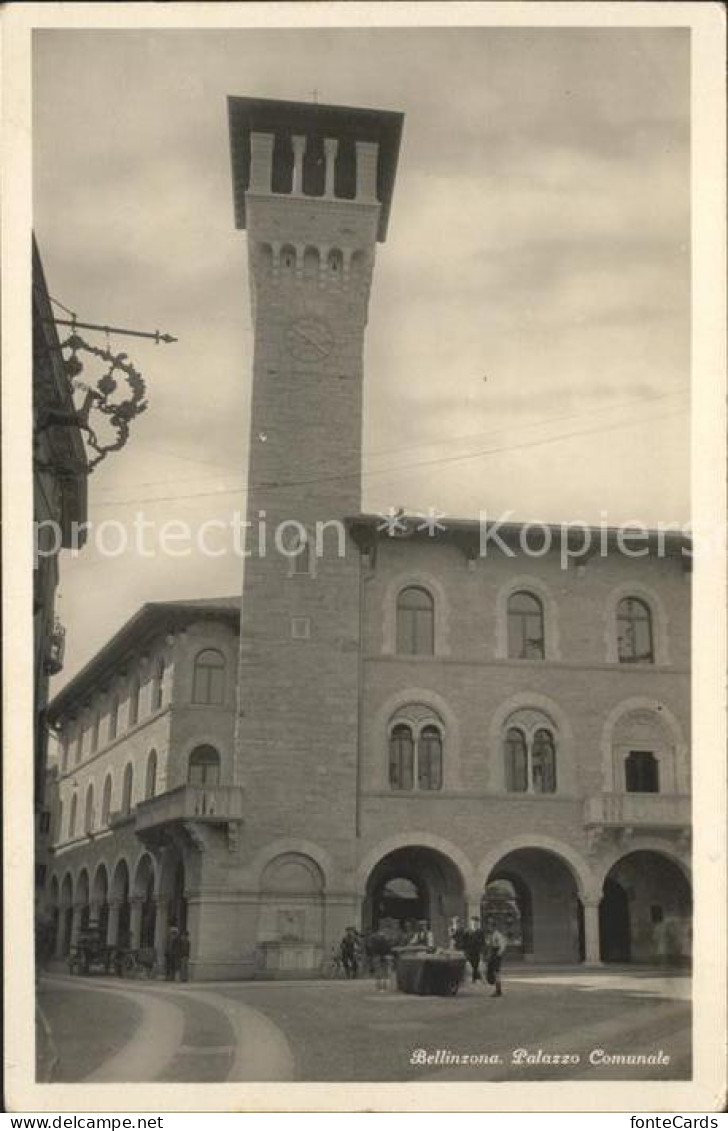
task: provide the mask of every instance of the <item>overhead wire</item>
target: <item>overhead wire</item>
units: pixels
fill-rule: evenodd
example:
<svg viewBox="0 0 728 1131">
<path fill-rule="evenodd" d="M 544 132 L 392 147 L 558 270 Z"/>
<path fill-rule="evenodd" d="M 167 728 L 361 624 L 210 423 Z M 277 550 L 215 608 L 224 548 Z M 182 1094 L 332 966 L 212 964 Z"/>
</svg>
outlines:
<svg viewBox="0 0 728 1131">
<path fill-rule="evenodd" d="M 243 482 L 234 488 L 212 491 L 103 501 L 90 504 L 97 507 L 126 506 L 141 502 L 162 502 L 236 494 L 248 489 L 265 487 L 270 490 L 286 490 L 293 487 L 312 486 L 320 483 L 362 479 L 391 474 L 397 471 L 406 471 L 415 468 L 442 465 L 482 458 L 496 454 L 542 446 L 588 435 L 634 427 L 660 420 L 673 418 L 683 414 L 676 411 L 653 416 L 610 424 L 606 424 L 590 429 L 580 429 L 550 437 L 543 437 L 535 440 L 485 449 L 478 452 L 442 457 L 430 460 L 416 461 L 382 468 L 316 477 L 308 479 L 265 482 L 250 484 Z"/>
<path fill-rule="evenodd" d="M 679 398 L 688 395 L 689 389 L 684 391 L 662 394 L 646 398 L 634 398 L 601 408 L 587 409 L 574 413 L 556 415 L 519 426 L 530 429 L 554 423 L 602 413 L 615 411 L 638 404 L 642 405 L 662 400 Z M 467 433 L 392 449 L 373 450 L 366 453 L 367 458 L 388 455 L 394 455 L 404 452 L 468 442 L 502 434 L 507 428 L 502 427 L 481 432 Z M 215 476 L 191 476 L 181 479 L 177 477 L 133 482 L 130 487 L 139 487 L 162 486 L 166 484 L 193 481 L 199 482 L 201 478 L 218 479 L 226 479 L 239 476 L 238 472 L 231 471 Z M 224 465 L 205 460 L 199 460 L 159 449 L 147 449 L 155 452 L 188 461 L 223 468 Z M 98 491 L 112 491 L 118 489 L 112 486 L 99 488 Z M 245 478 L 241 475 L 241 486 L 245 486 Z"/>
</svg>

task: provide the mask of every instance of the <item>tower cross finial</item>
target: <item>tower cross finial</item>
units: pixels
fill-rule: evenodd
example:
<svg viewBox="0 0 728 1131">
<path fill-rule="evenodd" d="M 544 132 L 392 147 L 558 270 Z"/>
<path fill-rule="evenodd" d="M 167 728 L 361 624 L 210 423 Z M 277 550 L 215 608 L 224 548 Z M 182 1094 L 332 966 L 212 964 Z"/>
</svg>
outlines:
<svg viewBox="0 0 728 1131">
<path fill-rule="evenodd" d="M 314 88 L 312 92 L 312 99 L 314 103 L 318 103 L 319 99 L 319 93 L 317 88 Z"/>
</svg>

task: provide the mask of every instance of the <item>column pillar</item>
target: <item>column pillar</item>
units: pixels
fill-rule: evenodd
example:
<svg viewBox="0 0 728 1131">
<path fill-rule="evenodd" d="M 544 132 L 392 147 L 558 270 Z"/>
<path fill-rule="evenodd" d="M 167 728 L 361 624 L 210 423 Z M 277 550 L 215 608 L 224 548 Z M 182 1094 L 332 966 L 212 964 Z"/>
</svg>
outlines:
<svg viewBox="0 0 728 1131">
<path fill-rule="evenodd" d="M 585 965 L 601 965 L 599 929 L 599 908 L 601 900 L 597 897 L 582 898 L 584 917 L 585 954 L 584 961 Z"/>
<path fill-rule="evenodd" d="M 190 937 L 190 947 L 191 953 L 190 958 L 192 972 L 197 962 L 206 957 L 206 946 L 203 940 L 202 930 L 203 914 L 203 904 L 199 894 L 194 896 L 187 895 L 187 906 L 186 929 Z"/>
<path fill-rule="evenodd" d="M 155 923 L 154 944 L 158 957 L 163 956 L 166 946 L 169 927 L 169 899 L 165 896 L 159 896 L 156 901 L 156 912 Z"/>
<path fill-rule="evenodd" d="M 470 891 L 466 893 L 465 901 L 466 905 L 465 912 L 465 926 L 468 926 L 472 918 L 476 918 L 480 919 L 481 913 L 482 891 Z"/>
<path fill-rule="evenodd" d="M 136 949 L 140 946 L 141 924 L 142 917 L 143 897 L 139 896 L 135 896 L 131 898 L 130 923 L 130 945 L 132 949 Z"/>
<path fill-rule="evenodd" d="M 321 244 L 319 247 L 319 287 L 323 289 L 325 287 L 328 274 L 328 257 L 330 249 L 330 245 Z"/>
<path fill-rule="evenodd" d="M 303 278 L 305 247 L 306 245 L 302 243 L 295 243 L 296 258 L 295 275 L 296 280 L 300 282 Z"/>
<path fill-rule="evenodd" d="M 332 139 L 324 138 L 325 164 L 325 186 L 324 195 L 328 198 L 333 198 L 335 194 L 335 163 L 339 144 L 337 139 Z"/>
<path fill-rule="evenodd" d="M 117 900 L 111 900 L 108 905 L 109 911 L 108 916 L 106 941 L 108 946 L 116 946 L 118 943 L 118 934 L 120 907 L 121 903 Z"/>
<path fill-rule="evenodd" d="M 74 947 L 77 943 L 81 927 L 82 917 L 85 906 L 85 903 L 73 903 L 73 913 L 70 944 Z"/>
<path fill-rule="evenodd" d="M 274 135 L 264 133 L 250 132 L 251 158 L 249 191 L 268 193 L 272 192 L 272 170 Z"/>
<path fill-rule="evenodd" d="M 368 142 L 356 141 L 356 200 L 365 203 L 377 203 L 376 185 L 377 181 L 378 151 L 378 142 Z"/>
<path fill-rule="evenodd" d="M 293 179 L 292 186 L 292 194 L 302 194 L 303 190 L 303 164 L 306 147 L 306 137 L 301 135 L 292 135 L 292 142 L 294 157 Z"/>
</svg>

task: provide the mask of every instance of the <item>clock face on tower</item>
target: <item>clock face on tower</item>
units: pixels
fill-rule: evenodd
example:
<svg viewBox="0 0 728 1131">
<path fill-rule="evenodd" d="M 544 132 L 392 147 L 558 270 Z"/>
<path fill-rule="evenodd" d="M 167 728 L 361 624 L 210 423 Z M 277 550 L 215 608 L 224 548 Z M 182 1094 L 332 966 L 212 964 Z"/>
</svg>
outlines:
<svg viewBox="0 0 728 1131">
<path fill-rule="evenodd" d="M 321 319 L 313 316 L 302 316 L 291 322 L 287 328 L 285 338 L 287 347 L 291 355 L 298 360 L 312 362 L 322 360 L 328 356 L 334 344 L 334 336 L 328 324 Z"/>
</svg>

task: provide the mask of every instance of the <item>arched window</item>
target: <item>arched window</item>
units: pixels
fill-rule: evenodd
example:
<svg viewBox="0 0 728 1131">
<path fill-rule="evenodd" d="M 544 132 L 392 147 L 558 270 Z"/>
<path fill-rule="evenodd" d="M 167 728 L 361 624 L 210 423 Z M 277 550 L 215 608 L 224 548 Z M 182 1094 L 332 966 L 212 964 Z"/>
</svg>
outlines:
<svg viewBox="0 0 728 1131">
<path fill-rule="evenodd" d="M 516 712 L 509 718 L 504 737 L 504 778 L 506 791 L 521 793 L 555 793 L 557 788 L 557 775 L 556 756 L 557 752 L 556 733 L 553 723 L 539 710 L 523 709 Z"/>
<path fill-rule="evenodd" d="M 296 265 L 296 251 L 294 247 L 290 245 L 286 245 L 281 249 L 280 256 L 280 265 L 281 273 L 285 275 L 293 275 Z"/>
<path fill-rule="evenodd" d="M 319 276 L 320 258 L 318 249 L 315 247 L 306 247 L 303 259 L 303 274 L 304 280 L 311 282 L 318 281 Z"/>
<path fill-rule="evenodd" d="M 644 705 L 634 705 L 620 716 L 611 731 L 612 763 L 604 785 L 607 790 L 614 788 L 617 792 L 658 793 L 674 794 L 687 792 L 689 788 L 687 767 L 679 736 L 668 723 L 665 710 L 661 711 L 658 704 L 648 702 Z"/>
<path fill-rule="evenodd" d="M 659 792 L 659 764 L 653 753 L 649 751 L 631 751 L 625 761 L 626 792 L 638 792 L 655 793 Z"/>
<path fill-rule="evenodd" d="M 213 746 L 203 745 L 194 749 L 189 757 L 188 776 L 188 784 L 211 787 L 219 785 L 220 769 L 220 757 L 218 752 Z"/>
<path fill-rule="evenodd" d="M 259 268 L 259 272 L 262 277 L 270 277 L 272 274 L 272 262 L 273 258 L 272 247 L 269 243 L 261 242 L 257 245 L 257 249 Z"/>
<path fill-rule="evenodd" d="M 506 790 L 510 792 L 526 792 L 528 788 L 528 760 L 526 740 L 525 736 L 519 728 L 509 728 L 506 734 L 505 745 L 505 774 Z"/>
<path fill-rule="evenodd" d="M 137 724 L 139 716 L 140 682 L 138 675 L 135 674 L 132 678 L 129 697 L 129 726 L 133 726 Z"/>
<path fill-rule="evenodd" d="M 424 706 L 414 705 L 403 710 L 400 717 L 389 730 L 389 782 L 392 790 L 409 791 L 416 789 L 426 791 L 436 791 L 443 788 L 443 728 L 430 709 Z"/>
<path fill-rule="evenodd" d="M 328 259 L 328 267 L 330 274 L 336 278 L 341 276 L 343 269 L 343 257 L 342 252 L 338 249 L 333 249 L 329 252 Z"/>
<path fill-rule="evenodd" d="M 626 597 L 620 601 L 617 607 L 617 628 L 618 658 L 620 663 L 654 663 L 654 655 L 652 621 L 650 609 L 644 601 L 635 597 Z"/>
<path fill-rule="evenodd" d="M 157 765 L 157 755 L 156 750 L 152 749 L 149 755 L 146 768 L 145 791 L 145 800 L 154 798 L 156 791 Z"/>
<path fill-rule="evenodd" d="M 422 790 L 438 790 L 442 788 L 442 737 L 439 730 L 433 726 L 427 726 L 422 729 L 419 736 L 417 753 L 418 771 L 418 787 Z"/>
<path fill-rule="evenodd" d="M 84 729 L 84 720 L 82 716 L 79 720 L 76 740 L 75 757 L 75 763 L 79 763 L 82 759 L 83 753 Z"/>
<path fill-rule="evenodd" d="M 508 601 L 508 658 L 525 659 L 544 659 L 545 653 L 544 620 L 542 603 L 538 597 L 528 591 L 517 591 L 511 595 Z"/>
<path fill-rule="evenodd" d="M 75 792 L 72 797 L 69 816 L 69 822 L 68 833 L 69 839 L 74 839 L 76 831 L 77 807 L 77 795 Z"/>
<path fill-rule="evenodd" d="M 165 666 L 164 659 L 160 657 L 156 665 L 154 682 L 153 697 L 153 709 L 158 710 L 162 708 L 164 701 L 164 688 Z"/>
<path fill-rule="evenodd" d="M 84 831 L 87 835 L 93 831 L 94 823 L 94 795 L 93 784 L 89 784 L 86 795 L 84 825 Z"/>
<path fill-rule="evenodd" d="M 400 591 L 397 601 L 397 653 L 404 655 L 432 655 L 434 651 L 434 601 L 431 595 L 426 589 L 416 586 L 410 586 Z"/>
<path fill-rule="evenodd" d="M 395 790 L 412 790 L 414 780 L 414 746 L 412 732 L 409 726 L 401 724 L 394 727 L 390 735 L 389 758 L 389 779 L 391 788 Z"/>
<path fill-rule="evenodd" d="M 119 699 L 118 695 L 115 694 L 112 698 L 110 706 L 109 721 L 109 741 L 113 741 L 117 737 L 118 725 Z"/>
<path fill-rule="evenodd" d="M 556 763 L 554 739 L 552 734 L 548 729 L 540 728 L 534 735 L 531 752 L 533 791 L 539 793 L 552 793 L 556 791 Z"/>
<path fill-rule="evenodd" d="M 127 816 L 131 813 L 132 803 L 133 781 L 133 767 L 131 763 L 128 763 L 124 770 L 122 794 L 121 812 L 123 816 Z"/>
<path fill-rule="evenodd" d="M 102 802 L 101 823 L 102 827 L 107 827 L 109 823 L 111 809 L 112 791 L 112 779 L 111 774 L 107 774 L 104 784 L 102 796 Z"/>
<path fill-rule="evenodd" d="M 206 649 L 198 654 L 195 661 L 193 683 L 193 694 L 192 699 L 195 704 L 220 705 L 224 702 L 225 694 L 225 659 L 221 652 L 214 649 Z"/>
<path fill-rule="evenodd" d="M 67 730 L 64 730 L 61 736 L 60 742 L 61 752 L 61 768 L 62 774 L 66 772 L 68 763 L 69 745 L 69 736 Z"/>
</svg>

